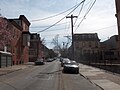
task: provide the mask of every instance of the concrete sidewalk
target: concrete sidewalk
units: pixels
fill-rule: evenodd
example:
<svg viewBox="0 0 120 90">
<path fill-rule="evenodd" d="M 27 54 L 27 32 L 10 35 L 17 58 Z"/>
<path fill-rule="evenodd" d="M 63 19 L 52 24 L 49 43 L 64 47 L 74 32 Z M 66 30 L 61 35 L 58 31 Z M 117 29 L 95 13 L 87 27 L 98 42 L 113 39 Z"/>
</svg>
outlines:
<svg viewBox="0 0 120 90">
<path fill-rule="evenodd" d="M 80 65 L 80 74 L 90 81 L 91 82 L 102 88 L 104 90 L 120 90 L 120 75 L 111 73 L 101 69 L 90 66 L 85 65 L 81 64 Z"/>
<path fill-rule="evenodd" d="M 0 68 L 0 76 L 5 75 L 12 72 L 24 69 L 34 65 L 35 64 L 27 63 L 26 64 L 18 65 L 9 66 L 9 67 Z"/>
</svg>

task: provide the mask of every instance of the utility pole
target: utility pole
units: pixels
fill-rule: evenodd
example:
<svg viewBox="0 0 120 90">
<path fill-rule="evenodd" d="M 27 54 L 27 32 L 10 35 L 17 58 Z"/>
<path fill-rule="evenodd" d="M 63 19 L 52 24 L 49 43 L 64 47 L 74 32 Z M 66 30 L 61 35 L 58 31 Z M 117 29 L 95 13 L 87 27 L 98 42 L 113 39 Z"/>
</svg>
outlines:
<svg viewBox="0 0 120 90">
<path fill-rule="evenodd" d="M 76 16 L 70 15 L 72 16 L 66 16 L 66 18 L 71 18 L 71 26 L 72 38 L 72 60 L 74 60 L 74 38 L 73 25 L 73 18 L 77 18 L 77 16 Z"/>
</svg>

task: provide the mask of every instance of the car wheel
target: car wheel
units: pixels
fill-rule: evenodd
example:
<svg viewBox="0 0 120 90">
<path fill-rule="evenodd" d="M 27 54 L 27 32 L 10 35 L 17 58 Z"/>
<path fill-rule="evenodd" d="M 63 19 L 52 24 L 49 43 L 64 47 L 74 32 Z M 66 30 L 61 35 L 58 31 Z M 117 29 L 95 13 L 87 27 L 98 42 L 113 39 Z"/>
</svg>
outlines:
<svg viewBox="0 0 120 90">
<path fill-rule="evenodd" d="M 74 73 L 79 74 L 79 70 L 75 70 L 77 71 Z"/>
</svg>

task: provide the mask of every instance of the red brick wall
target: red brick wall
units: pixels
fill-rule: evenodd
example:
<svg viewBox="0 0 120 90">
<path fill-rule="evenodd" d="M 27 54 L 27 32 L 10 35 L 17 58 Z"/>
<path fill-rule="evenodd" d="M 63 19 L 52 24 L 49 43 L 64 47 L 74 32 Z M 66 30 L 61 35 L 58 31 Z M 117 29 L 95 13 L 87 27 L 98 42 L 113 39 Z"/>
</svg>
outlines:
<svg viewBox="0 0 120 90">
<path fill-rule="evenodd" d="M 24 63 L 27 63 L 29 60 L 29 47 L 25 46 L 23 51 L 23 55 Z"/>
</svg>

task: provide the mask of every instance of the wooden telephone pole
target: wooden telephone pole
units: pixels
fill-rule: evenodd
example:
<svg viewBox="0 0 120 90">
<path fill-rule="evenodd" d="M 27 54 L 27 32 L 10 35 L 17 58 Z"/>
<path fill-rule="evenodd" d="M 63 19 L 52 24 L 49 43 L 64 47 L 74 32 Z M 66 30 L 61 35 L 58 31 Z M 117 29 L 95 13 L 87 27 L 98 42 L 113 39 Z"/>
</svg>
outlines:
<svg viewBox="0 0 120 90">
<path fill-rule="evenodd" d="M 71 25 L 72 37 L 72 60 L 74 60 L 74 38 L 73 25 L 73 18 L 77 18 L 77 16 L 76 16 L 70 15 L 72 16 L 66 16 L 66 18 L 71 18 Z"/>
</svg>

